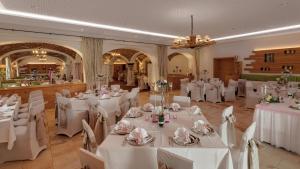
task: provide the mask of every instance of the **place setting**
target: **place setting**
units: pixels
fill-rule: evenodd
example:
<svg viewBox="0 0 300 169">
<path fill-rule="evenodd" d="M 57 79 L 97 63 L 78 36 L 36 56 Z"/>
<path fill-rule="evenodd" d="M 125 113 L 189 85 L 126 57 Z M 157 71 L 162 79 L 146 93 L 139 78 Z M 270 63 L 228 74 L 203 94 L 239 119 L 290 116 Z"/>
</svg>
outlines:
<svg viewBox="0 0 300 169">
<path fill-rule="evenodd" d="M 154 145 L 155 137 L 150 134 L 145 130 L 147 129 L 141 128 L 136 128 L 130 132 L 127 136 L 126 135 L 122 144 L 124 146 L 128 143 L 129 145 L 136 146 L 140 146 L 151 145 L 149 146 L 154 147 Z"/>
<path fill-rule="evenodd" d="M 200 138 L 192 134 L 191 133 L 189 130 L 183 127 L 179 127 L 181 128 L 177 128 L 175 132 L 174 131 L 174 136 L 171 136 L 167 139 L 169 139 L 169 145 L 172 146 L 176 146 L 174 145 L 181 146 L 185 146 L 183 147 L 190 146 L 201 146 L 200 142 Z"/>
</svg>

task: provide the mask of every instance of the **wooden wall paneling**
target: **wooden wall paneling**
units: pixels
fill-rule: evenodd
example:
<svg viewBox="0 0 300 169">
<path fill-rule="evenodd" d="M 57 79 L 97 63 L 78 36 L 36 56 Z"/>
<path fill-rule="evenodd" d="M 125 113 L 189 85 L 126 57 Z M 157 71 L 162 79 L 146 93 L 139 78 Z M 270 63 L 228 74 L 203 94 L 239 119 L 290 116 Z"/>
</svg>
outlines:
<svg viewBox="0 0 300 169">
<path fill-rule="evenodd" d="M 253 51 L 253 55 L 251 55 L 247 58 L 243 59 L 245 60 L 249 60 L 253 61 L 249 64 L 246 64 L 246 67 L 243 69 L 253 73 L 281 73 L 283 70 L 282 66 L 292 66 L 293 68 L 291 71 L 298 74 L 300 73 L 300 47 L 296 48 L 290 48 L 274 49 L 257 51 Z M 274 60 L 270 62 L 266 62 L 265 59 L 266 55 L 270 55 L 268 54 L 272 54 Z"/>
<path fill-rule="evenodd" d="M 221 79 L 224 82 L 226 86 L 229 80 L 230 79 L 236 79 L 239 77 L 240 71 L 240 63 L 238 62 L 237 61 L 236 57 L 227 57 L 225 58 L 215 58 L 214 61 L 214 77 Z"/>
</svg>

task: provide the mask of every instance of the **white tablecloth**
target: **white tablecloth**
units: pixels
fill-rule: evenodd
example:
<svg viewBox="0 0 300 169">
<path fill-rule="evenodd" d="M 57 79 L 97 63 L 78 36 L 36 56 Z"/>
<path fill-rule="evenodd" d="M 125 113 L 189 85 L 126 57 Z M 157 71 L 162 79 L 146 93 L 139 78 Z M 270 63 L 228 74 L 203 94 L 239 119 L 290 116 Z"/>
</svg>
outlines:
<svg viewBox="0 0 300 169">
<path fill-rule="evenodd" d="M 16 139 L 16 136 L 13 123 L 13 119 L 12 118 L 14 112 L 15 106 L 12 106 L 10 111 L 2 112 L 0 114 L 0 143 L 8 143 L 8 149 L 11 150 L 13 146 Z M 11 117 L 5 118 L 4 119 L 2 115 L 6 115 L 4 116 L 10 115 Z"/>
<path fill-rule="evenodd" d="M 136 119 L 128 119 L 136 126 L 145 128 L 149 133 L 155 137 L 154 147 L 148 145 L 141 147 L 136 147 L 128 145 L 122 145 L 124 138 L 124 136 L 110 134 L 98 148 L 96 153 L 103 156 L 105 161 L 106 169 L 157 169 L 157 148 L 163 148 L 169 151 L 194 161 L 194 169 L 233 169 L 232 160 L 229 149 L 223 144 L 220 138 L 216 133 L 214 136 L 202 136 L 195 134 L 201 138 L 201 144 L 189 147 L 182 147 L 175 145 L 169 145 L 169 137 L 172 136 L 175 131 L 178 127 L 182 127 L 191 128 L 194 120 L 201 119 L 207 121 L 204 116 L 197 116 L 189 115 L 186 111 L 176 113 L 178 119 L 172 119 L 170 123 L 166 123 L 163 128 L 158 127 L 158 124 L 145 120 L 145 117 L 141 117 Z"/>
<path fill-rule="evenodd" d="M 118 97 L 111 97 L 108 99 L 98 99 L 98 101 L 103 108 L 105 109 L 108 114 L 108 118 L 109 118 L 111 122 L 114 122 L 117 116 L 121 115 L 121 110 L 120 105 L 121 96 L 123 95 L 127 94 L 126 90 L 125 92 L 121 94 L 122 95 Z M 71 98 L 71 101 L 72 109 L 77 110 L 83 111 L 87 111 L 89 108 L 87 102 L 87 100 L 84 100 L 76 98 Z"/>
<path fill-rule="evenodd" d="M 254 117 L 253 121 L 256 121 L 256 130 L 255 137 L 260 141 L 269 143 L 277 147 L 281 147 L 293 152 L 300 154 L 300 110 L 296 110 L 289 108 L 289 104 L 283 103 L 275 103 L 273 104 L 260 104 L 256 106 Z"/>
</svg>

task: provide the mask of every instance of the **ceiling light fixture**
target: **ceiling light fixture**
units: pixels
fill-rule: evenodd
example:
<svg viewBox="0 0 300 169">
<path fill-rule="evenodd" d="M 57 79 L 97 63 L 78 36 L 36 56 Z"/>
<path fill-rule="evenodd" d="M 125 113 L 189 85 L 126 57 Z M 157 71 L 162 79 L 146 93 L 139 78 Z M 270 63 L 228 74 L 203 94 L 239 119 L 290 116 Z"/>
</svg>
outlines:
<svg viewBox="0 0 300 169">
<path fill-rule="evenodd" d="M 214 38 L 213 40 L 217 41 L 233 39 L 245 37 L 260 35 L 265 34 L 277 32 L 285 31 L 289 30 L 298 29 L 300 28 L 300 25 L 292 25 L 288 26 L 282 27 L 270 29 L 258 31 L 247 33 L 234 35 L 226 36 L 218 38 Z"/>
<path fill-rule="evenodd" d="M 207 35 L 203 37 L 200 36 L 202 35 L 196 35 L 195 36 L 193 27 L 194 29 L 193 15 L 191 15 L 191 32 L 190 36 L 188 36 L 184 38 L 176 38 L 173 43 L 171 47 L 173 49 L 190 48 L 197 48 L 211 45 L 215 44 L 215 41 L 209 38 L 209 36 Z"/>
<path fill-rule="evenodd" d="M 37 14 L 26 12 L 19 11 L 13 10 L 4 9 L 0 9 L 0 14 L 4 15 L 21 17 L 23 18 L 38 19 L 36 20 L 50 21 L 54 22 L 70 24 L 75 25 L 91 27 L 103 29 L 112 30 L 116 31 L 132 33 L 148 35 L 160 37 L 169 38 L 178 38 L 178 36 L 166 34 L 159 33 L 146 31 L 128 28 L 101 24 L 90 22 L 83 21 L 58 17 L 45 15 Z"/>
</svg>

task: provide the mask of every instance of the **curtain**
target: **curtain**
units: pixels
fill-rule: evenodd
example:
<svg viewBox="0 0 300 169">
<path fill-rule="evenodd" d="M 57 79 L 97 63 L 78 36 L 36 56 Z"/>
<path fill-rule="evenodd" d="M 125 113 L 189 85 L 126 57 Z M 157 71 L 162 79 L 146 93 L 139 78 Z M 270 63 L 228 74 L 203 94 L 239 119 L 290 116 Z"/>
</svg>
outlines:
<svg viewBox="0 0 300 169">
<path fill-rule="evenodd" d="M 83 64 L 85 72 L 85 76 L 87 87 L 88 89 L 92 89 L 96 84 L 96 77 L 101 74 L 101 69 L 103 64 L 102 59 L 103 41 L 102 39 L 92 38 L 83 37 L 81 43 L 81 50 L 83 54 Z"/>
<path fill-rule="evenodd" d="M 168 64 L 167 51 L 167 46 L 163 45 L 157 45 L 158 57 L 158 62 L 159 72 L 159 76 L 166 79 L 167 77 L 168 72 L 167 72 L 168 70 L 168 66 L 167 68 Z"/>
<path fill-rule="evenodd" d="M 200 57 L 201 53 L 200 50 L 202 49 L 198 48 L 195 48 L 195 56 L 194 54 L 195 58 L 196 72 L 196 79 L 199 80 L 200 80 Z"/>
</svg>

